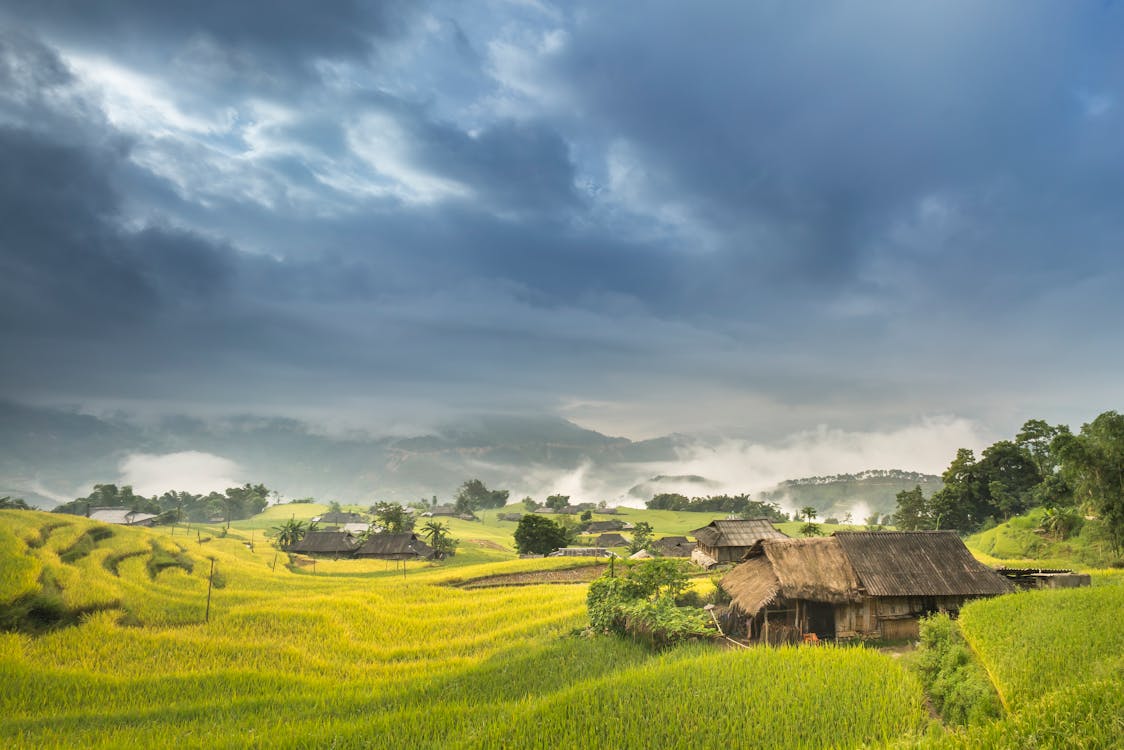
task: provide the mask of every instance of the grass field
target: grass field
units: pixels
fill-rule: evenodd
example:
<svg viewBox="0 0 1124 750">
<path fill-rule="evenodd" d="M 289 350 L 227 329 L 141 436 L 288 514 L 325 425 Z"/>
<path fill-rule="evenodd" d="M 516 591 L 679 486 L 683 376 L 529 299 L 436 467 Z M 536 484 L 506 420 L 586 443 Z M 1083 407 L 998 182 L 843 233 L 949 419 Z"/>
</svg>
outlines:
<svg viewBox="0 0 1124 750">
<path fill-rule="evenodd" d="M 315 566 L 292 565 L 268 543 L 264 533 L 290 516 L 273 508 L 263 516 L 234 524 L 227 535 L 220 526 L 151 530 L 100 525 L 79 517 L 0 510 L 0 612 L 41 618 L 41 632 L 0 632 L 0 745 L 8 747 L 262 747 L 545 748 L 554 746 L 680 748 L 722 745 L 732 747 L 1109 747 L 1110 728 L 1090 723 L 1095 713 L 1124 708 L 1121 702 L 1121 573 L 1099 572 L 1095 589 L 1017 595 L 971 605 L 964 612 L 965 631 L 997 683 L 1011 712 L 1001 723 L 948 733 L 929 720 L 919 682 L 895 658 L 861 647 L 730 650 L 699 642 L 656 654 L 623 639 L 585 636 L 585 584 L 462 589 L 452 585 L 497 574 L 555 569 L 593 562 L 575 558 L 517 559 L 511 547 L 512 522 L 451 522 L 463 545 L 454 559 L 439 564 L 319 559 Z M 697 513 L 648 518 L 661 534 L 702 526 Z M 216 572 L 209 621 L 205 621 L 208 575 L 213 561 Z M 285 506 L 315 516 L 324 506 Z M 1023 743 L 995 744 L 1009 735 Z M 1062 736 L 1087 743 L 1059 744 Z"/>
</svg>

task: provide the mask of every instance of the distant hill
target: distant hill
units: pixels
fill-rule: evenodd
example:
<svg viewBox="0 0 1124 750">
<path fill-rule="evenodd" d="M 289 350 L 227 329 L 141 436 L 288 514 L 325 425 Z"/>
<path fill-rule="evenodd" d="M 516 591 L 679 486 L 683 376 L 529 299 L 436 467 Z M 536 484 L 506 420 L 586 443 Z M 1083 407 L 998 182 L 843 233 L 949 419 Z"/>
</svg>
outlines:
<svg viewBox="0 0 1124 750">
<path fill-rule="evenodd" d="M 920 483 L 928 492 L 940 486 L 938 477 L 899 471 L 870 471 L 859 474 L 789 480 L 763 494 L 750 487 L 726 487 L 711 477 L 675 472 L 683 456 L 707 444 L 708 438 L 676 434 L 642 441 L 604 435 L 553 416 L 472 416 L 414 436 L 373 436 L 365 433 L 327 434 L 294 419 L 239 416 L 210 420 L 178 416 L 140 422 L 123 416 L 101 416 L 0 402 L 0 495 L 20 497 L 43 508 L 90 493 L 94 483 L 121 483 L 123 463 L 138 454 L 163 455 L 190 451 L 218 456 L 237 465 L 232 480 L 260 482 L 290 498 L 305 497 L 368 505 L 376 500 L 407 502 L 437 495 L 447 502 L 466 479 L 478 477 L 491 487 L 509 489 L 514 500 L 530 493 L 540 500 L 553 493 L 574 494 L 574 500 L 640 505 L 657 493 L 676 492 L 690 497 L 750 491 L 755 499 L 774 500 L 789 508 L 812 504 L 825 516 L 835 514 L 842 518 L 854 502 L 864 502 L 880 513 L 892 512 L 896 493 Z M 171 482 L 158 490 L 184 489 Z M 653 476 L 654 466 L 664 471 Z"/>
<path fill-rule="evenodd" d="M 861 523 L 867 515 L 877 512 L 881 516 L 892 514 L 896 509 L 896 494 L 920 485 L 927 497 L 944 486 L 939 476 L 895 469 L 873 469 L 857 473 L 810 477 L 783 481 L 772 489 L 759 493 L 757 499 L 773 502 L 787 508 L 816 507 L 820 520 L 830 517 L 842 519 L 850 512 L 855 523 Z"/>
</svg>

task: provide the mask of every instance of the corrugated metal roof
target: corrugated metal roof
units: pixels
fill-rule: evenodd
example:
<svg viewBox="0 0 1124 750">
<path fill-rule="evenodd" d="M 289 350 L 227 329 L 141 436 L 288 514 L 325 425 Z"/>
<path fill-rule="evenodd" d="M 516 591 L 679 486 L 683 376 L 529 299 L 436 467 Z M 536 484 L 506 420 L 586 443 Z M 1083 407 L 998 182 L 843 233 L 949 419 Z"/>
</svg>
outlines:
<svg viewBox="0 0 1124 750">
<path fill-rule="evenodd" d="M 868 594 L 875 596 L 957 596 L 996 595 L 1014 591 L 1008 581 L 974 558 L 956 534 L 950 531 L 915 532 L 838 532 L 834 534 Z"/>
</svg>

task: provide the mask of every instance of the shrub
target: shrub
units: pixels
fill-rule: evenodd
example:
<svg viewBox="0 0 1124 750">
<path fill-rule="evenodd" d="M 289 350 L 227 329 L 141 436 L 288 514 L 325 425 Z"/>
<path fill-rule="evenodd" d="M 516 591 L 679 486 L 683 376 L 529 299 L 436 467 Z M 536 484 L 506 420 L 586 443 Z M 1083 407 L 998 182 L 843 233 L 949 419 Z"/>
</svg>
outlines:
<svg viewBox="0 0 1124 750">
<path fill-rule="evenodd" d="M 960 633 L 957 625 L 943 612 L 922 619 L 920 626 L 920 649 L 918 655 L 917 666 L 922 682 L 936 709 L 947 723 L 959 726 L 975 725 L 1002 715 L 998 696 L 984 669 L 975 659 Z"/>
</svg>

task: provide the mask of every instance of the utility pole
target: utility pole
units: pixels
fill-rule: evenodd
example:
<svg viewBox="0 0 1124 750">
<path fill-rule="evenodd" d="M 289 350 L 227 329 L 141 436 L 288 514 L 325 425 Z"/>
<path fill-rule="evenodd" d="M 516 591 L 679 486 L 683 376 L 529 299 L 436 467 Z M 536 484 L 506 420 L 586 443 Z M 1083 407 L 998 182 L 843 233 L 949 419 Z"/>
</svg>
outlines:
<svg viewBox="0 0 1124 750">
<path fill-rule="evenodd" d="M 211 594 L 213 583 L 213 577 L 215 562 L 215 557 L 210 558 L 211 563 L 210 568 L 210 572 L 208 578 L 208 586 L 206 607 L 205 622 L 209 622 L 209 617 L 211 601 Z"/>
</svg>

